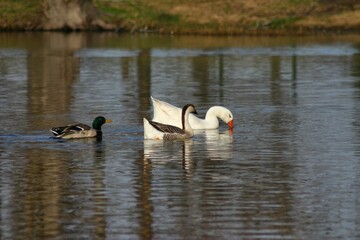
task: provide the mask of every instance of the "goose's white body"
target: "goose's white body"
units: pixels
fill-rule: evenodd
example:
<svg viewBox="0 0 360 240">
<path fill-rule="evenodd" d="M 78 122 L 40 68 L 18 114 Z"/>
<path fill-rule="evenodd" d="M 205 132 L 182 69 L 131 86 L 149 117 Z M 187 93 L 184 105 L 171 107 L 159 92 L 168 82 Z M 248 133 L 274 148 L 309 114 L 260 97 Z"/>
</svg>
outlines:
<svg viewBox="0 0 360 240">
<path fill-rule="evenodd" d="M 222 119 L 222 120 L 228 124 L 229 128 L 233 129 L 233 114 L 227 108 L 220 106 L 213 106 L 208 110 L 204 119 L 199 118 L 192 114 L 189 115 L 189 123 L 192 129 L 215 129 L 219 127 L 219 123 L 218 118 Z M 154 115 L 152 121 L 154 121 L 179 127 L 181 127 L 181 108 L 179 108 L 163 101 L 161 101 L 153 97 L 151 97 L 152 102 L 153 106 Z"/>
<path fill-rule="evenodd" d="M 194 106 L 189 104 L 182 109 L 180 118 L 182 122 L 182 128 L 175 126 L 167 124 L 160 123 L 155 121 L 149 121 L 145 118 L 143 119 L 144 127 L 144 139 L 184 139 L 191 138 L 194 134 L 192 129 L 189 123 L 189 113 L 196 113 Z"/>
</svg>

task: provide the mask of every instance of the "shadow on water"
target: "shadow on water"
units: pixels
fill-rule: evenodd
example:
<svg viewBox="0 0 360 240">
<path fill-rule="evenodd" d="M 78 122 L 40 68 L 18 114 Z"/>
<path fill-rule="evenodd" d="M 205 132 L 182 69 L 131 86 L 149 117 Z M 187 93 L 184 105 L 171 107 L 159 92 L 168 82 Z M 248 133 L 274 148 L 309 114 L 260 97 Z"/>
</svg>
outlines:
<svg viewBox="0 0 360 240">
<path fill-rule="evenodd" d="M 359 36 L 291 37 L 270 38 L 136 35 L 122 35 L 114 33 L 0 33 L 0 207 L 1 215 L 0 238 L 72 238 L 125 239 L 235 239 L 243 238 L 354 239 L 359 238 L 359 157 L 359 41 Z M 196 130 L 194 138 L 184 141 L 159 141 L 143 140 L 142 117 L 151 118 L 152 113 L 150 95 L 178 106 L 194 102 L 201 118 L 212 105 L 223 105 L 231 109 L 235 117 L 235 129 L 230 132 L 222 122 L 218 130 Z M 54 126 L 79 122 L 90 124 L 98 114 L 113 119 L 112 123 L 103 126 L 103 137 L 101 141 L 95 139 L 67 140 L 53 139 L 48 129 Z"/>
</svg>

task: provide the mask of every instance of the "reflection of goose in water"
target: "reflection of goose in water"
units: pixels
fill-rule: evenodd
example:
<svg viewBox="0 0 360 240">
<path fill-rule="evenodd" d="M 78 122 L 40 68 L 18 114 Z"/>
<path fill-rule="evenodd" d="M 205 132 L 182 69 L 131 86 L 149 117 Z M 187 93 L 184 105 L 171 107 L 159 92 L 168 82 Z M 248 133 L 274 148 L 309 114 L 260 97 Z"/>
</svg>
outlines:
<svg viewBox="0 0 360 240">
<path fill-rule="evenodd" d="M 195 134 L 200 138 L 204 138 L 204 144 L 197 144 L 196 147 L 201 149 L 194 149 L 194 151 L 198 151 L 200 152 L 204 151 L 206 156 L 207 156 L 212 160 L 225 160 L 232 159 L 233 155 L 233 141 L 232 130 L 229 130 L 221 132 L 217 129 L 213 129 L 211 130 L 195 130 Z"/>
<path fill-rule="evenodd" d="M 224 107 L 220 106 L 214 106 L 209 108 L 206 114 L 205 119 L 201 119 L 197 117 L 192 114 L 189 117 L 189 123 L 192 129 L 215 129 L 219 127 L 219 123 L 218 118 L 219 118 L 229 125 L 229 129 L 233 129 L 233 115 L 230 110 Z M 181 127 L 181 108 L 179 108 L 163 101 L 161 101 L 153 97 L 151 97 L 153 107 L 154 115 L 152 120 L 154 121 L 179 127 Z"/>
<path fill-rule="evenodd" d="M 189 139 L 182 141 L 160 141 L 144 140 L 144 160 L 156 165 L 178 164 L 182 163 L 183 168 L 187 174 L 195 169 L 196 163 L 197 161 L 201 161 L 205 159 L 214 160 L 228 160 L 233 158 L 233 139 L 231 130 L 225 131 L 220 133 L 218 129 L 212 130 L 196 130 L 196 143 L 193 139 Z"/>
<path fill-rule="evenodd" d="M 187 139 L 183 141 L 160 141 L 144 140 L 144 160 L 149 161 L 153 164 L 158 165 L 176 164 L 176 165 L 181 163 L 183 168 L 187 175 L 188 175 L 195 166 L 194 162 L 191 157 L 193 144 L 193 140 Z"/>
</svg>

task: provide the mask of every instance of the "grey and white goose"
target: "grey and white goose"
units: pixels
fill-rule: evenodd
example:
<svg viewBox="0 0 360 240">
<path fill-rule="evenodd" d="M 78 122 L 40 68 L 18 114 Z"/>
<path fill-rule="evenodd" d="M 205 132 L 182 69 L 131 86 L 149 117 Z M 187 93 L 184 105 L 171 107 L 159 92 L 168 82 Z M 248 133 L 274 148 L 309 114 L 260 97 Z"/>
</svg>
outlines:
<svg viewBox="0 0 360 240">
<path fill-rule="evenodd" d="M 150 121 L 145 118 L 143 119 L 144 125 L 144 139 L 184 139 L 191 138 L 194 134 L 192 129 L 189 123 L 189 114 L 192 113 L 197 114 L 194 104 L 186 104 L 182 109 L 181 120 L 182 124 L 182 128 L 177 127 L 172 125 L 164 124 L 154 121 Z"/>
</svg>

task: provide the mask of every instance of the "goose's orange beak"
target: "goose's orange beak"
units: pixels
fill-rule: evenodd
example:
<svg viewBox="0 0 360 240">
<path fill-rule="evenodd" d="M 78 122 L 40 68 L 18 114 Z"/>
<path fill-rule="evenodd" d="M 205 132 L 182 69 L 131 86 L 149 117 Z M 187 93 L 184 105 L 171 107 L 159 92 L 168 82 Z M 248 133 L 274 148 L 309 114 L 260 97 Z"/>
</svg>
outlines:
<svg viewBox="0 0 360 240">
<path fill-rule="evenodd" d="M 227 123 L 229 127 L 229 129 L 233 129 L 234 125 L 233 127 L 233 120 L 232 120 Z"/>
</svg>

